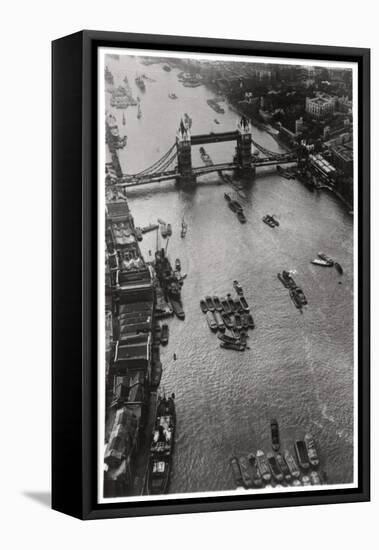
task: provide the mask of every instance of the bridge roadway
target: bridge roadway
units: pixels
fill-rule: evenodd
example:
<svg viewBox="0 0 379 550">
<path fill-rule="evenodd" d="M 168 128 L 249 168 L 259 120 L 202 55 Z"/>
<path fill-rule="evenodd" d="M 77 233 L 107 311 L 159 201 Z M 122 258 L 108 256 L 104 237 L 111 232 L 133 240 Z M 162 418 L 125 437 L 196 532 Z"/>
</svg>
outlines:
<svg viewBox="0 0 379 550">
<path fill-rule="evenodd" d="M 121 183 L 116 184 L 117 187 L 132 187 L 140 185 L 146 185 L 152 183 L 166 181 L 179 178 L 181 174 L 176 170 L 170 170 L 172 171 L 159 172 L 145 175 L 133 178 L 133 176 L 123 176 Z M 202 175 L 225 170 L 233 170 L 239 168 L 239 165 L 232 163 L 222 163 L 220 164 L 215 164 L 208 166 L 195 167 L 192 171 L 195 176 L 200 176 Z M 280 164 L 286 164 L 296 162 L 296 156 L 288 154 L 288 158 L 279 160 L 270 158 L 259 158 L 254 162 L 251 163 L 252 168 L 264 166 L 270 166 Z"/>
</svg>

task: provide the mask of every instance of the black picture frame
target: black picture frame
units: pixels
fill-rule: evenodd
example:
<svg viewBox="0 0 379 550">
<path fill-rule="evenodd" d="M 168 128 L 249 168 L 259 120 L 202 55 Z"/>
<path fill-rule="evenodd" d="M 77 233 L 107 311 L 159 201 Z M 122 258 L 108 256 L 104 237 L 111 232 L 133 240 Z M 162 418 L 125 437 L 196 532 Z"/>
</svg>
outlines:
<svg viewBox="0 0 379 550">
<path fill-rule="evenodd" d="M 52 509 L 83 519 L 90 519 L 182 513 L 367 501 L 370 497 L 370 112 L 370 50 L 357 48 L 152 35 L 94 31 L 82 31 L 52 42 L 52 116 L 53 191 L 52 196 L 53 230 L 52 345 Z M 291 494 L 270 494 L 198 498 L 110 504 L 97 504 L 97 374 L 97 61 L 97 49 L 101 46 L 160 50 L 277 57 L 356 62 L 358 66 L 358 115 L 359 157 L 358 192 L 359 287 L 358 447 L 358 487 L 354 489 L 320 490 Z"/>
</svg>

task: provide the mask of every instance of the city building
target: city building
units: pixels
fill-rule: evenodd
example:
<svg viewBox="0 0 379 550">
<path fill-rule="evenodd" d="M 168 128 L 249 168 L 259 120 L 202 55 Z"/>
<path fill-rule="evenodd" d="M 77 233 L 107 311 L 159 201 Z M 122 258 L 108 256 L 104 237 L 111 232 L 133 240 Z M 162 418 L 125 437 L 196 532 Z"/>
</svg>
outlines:
<svg viewBox="0 0 379 550">
<path fill-rule="evenodd" d="M 306 112 L 307 112 L 316 118 L 320 119 L 334 112 L 336 104 L 336 98 L 328 95 L 329 94 L 321 94 L 313 98 L 306 97 Z"/>
</svg>

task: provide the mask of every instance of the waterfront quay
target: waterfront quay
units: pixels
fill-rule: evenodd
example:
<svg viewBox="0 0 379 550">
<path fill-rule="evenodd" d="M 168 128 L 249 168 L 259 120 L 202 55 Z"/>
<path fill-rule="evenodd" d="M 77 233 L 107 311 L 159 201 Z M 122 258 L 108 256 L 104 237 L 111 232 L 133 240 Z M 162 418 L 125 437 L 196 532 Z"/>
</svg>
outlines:
<svg viewBox="0 0 379 550">
<path fill-rule="evenodd" d="M 140 95 L 141 118 L 135 106 L 113 112 L 121 135 L 126 117 L 127 145 L 109 153 L 106 178 L 109 187 L 107 225 L 116 231 L 107 237 L 109 270 L 108 325 L 114 331 L 109 340 L 106 461 L 106 495 L 129 496 L 143 491 L 148 455 L 144 450 L 154 412 L 137 426 L 132 418 L 129 423 L 135 435 L 121 451 L 118 446 L 125 433 L 117 424 L 117 410 L 152 411 L 155 407 L 147 405 L 155 390 L 150 387 L 154 372 L 147 350 L 154 350 L 154 322 L 168 304 L 155 282 L 155 251 L 164 249 L 172 265 L 180 258 L 182 273 L 187 274 L 180 296 L 186 319 L 167 316 L 170 336 L 168 344 L 158 349 L 162 370 L 160 389 L 175 392 L 177 407 L 177 426 L 169 492 L 184 495 L 201 491 L 225 491 L 236 490 L 230 463 L 231 456 L 246 457 L 260 449 L 267 453 L 271 449 L 270 418 L 278 419 L 282 448 L 293 452 L 293 443 L 311 432 L 317 442 L 322 471 L 326 471 L 329 484 L 353 481 L 353 300 L 354 278 L 353 245 L 353 219 L 335 195 L 323 192 L 307 181 L 296 163 L 280 172 L 275 165 L 258 168 L 255 175 L 241 177 L 234 168 L 202 174 L 195 183 L 181 186 L 174 178 L 128 188 L 126 176 L 139 174 L 162 158 L 176 143 L 177 132 L 185 112 L 192 118 L 191 136 L 237 133 L 241 117 L 225 100 L 219 102 L 225 113 L 215 113 L 207 101 L 218 97 L 211 86 L 186 86 L 178 77 L 183 68 L 163 69 L 163 62 L 146 65 L 134 57 L 109 61 L 110 70 L 121 82 L 126 73 L 148 75 L 144 94 L 133 89 L 133 96 Z M 234 279 L 240 283 L 256 324 L 250 332 L 244 353 L 221 348 L 219 339 L 211 332 L 198 302 L 207 295 L 224 297 L 233 290 Z M 191 143 L 191 169 L 204 165 L 203 158 L 216 164 L 234 163 L 236 139 L 203 144 Z M 288 153 L 270 133 L 250 123 L 251 139 L 265 149 L 279 155 Z M 305 294 L 308 304 L 298 310 L 278 275 L 286 270 Z M 343 265 L 342 277 L 334 268 L 320 267 L 310 262 L 322 251 Z M 124 319 L 135 329 L 139 322 L 145 339 L 142 347 L 134 346 L 135 333 L 124 328 Z M 115 401 L 116 378 L 122 379 L 131 400 Z M 225 199 L 225 193 L 242 206 L 246 222 L 242 224 Z M 119 338 L 122 331 L 128 337 L 134 359 L 130 361 Z M 111 209 L 122 211 L 128 222 L 127 232 Z M 135 310 L 140 284 L 147 285 L 142 291 L 144 305 Z M 161 221 L 172 226 L 172 235 L 163 237 Z M 281 224 L 273 228 L 262 221 L 268 215 Z M 129 373 L 141 372 L 141 383 L 135 386 Z M 122 301 L 130 304 L 131 318 L 123 316 Z M 114 239 L 125 263 L 114 258 Z M 122 253 L 129 246 L 134 252 L 125 258 Z M 184 239 L 181 235 L 183 219 L 187 228 Z M 113 430 L 115 459 L 111 458 Z M 142 277 L 138 285 L 132 271 Z M 177 155 L 171 170 L 176 171 Z M 132 395 L 137 386 L 141 395 Z M 154 319 L 146 322 L 152 310 Z M 155 230 L 141 231 L 159 225 Z"/>
</svg>

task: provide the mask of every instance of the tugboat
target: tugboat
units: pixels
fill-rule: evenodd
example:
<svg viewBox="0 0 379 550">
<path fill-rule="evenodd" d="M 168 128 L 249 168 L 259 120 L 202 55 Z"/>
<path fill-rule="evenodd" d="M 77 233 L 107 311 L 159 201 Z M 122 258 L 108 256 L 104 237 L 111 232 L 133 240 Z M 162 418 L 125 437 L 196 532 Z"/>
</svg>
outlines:
<svg viewBox="0 0 379 550">
<path fill-rule="evenodd" d="M 165 64 L 162 68 L 167 72 L 170 72 L 171 71 L 171 67 L 169 65 Z"/>
<path fill-rule="evenodd" d="M 237 280 L 234 280 L 233 282 L 233 286 L 239 296 L 241 296 L 243 295 L 243 291 L 242 287 Z"/>
<path fill-rule="evenodd" d="M 231 198 L 229 194 L 225 193 L 224 194 L 224 198 L 228 201 L 226 202 L 231 202 L 232 199 Z"/>
<path fill-rule="evenodd" d="M 256 457 L 256 461 L 259 472 L 266 483 L 270 481 L 271 479 L 271 472 L 264 453 L 262 450 L 257 450 Z"/>
<path fill-rule="evenodd" d="M 144 80 L 141 76 L 137 76 L 135 79 L 135 82 L 138 87 L 141 91 L 145 91 L 146 87 Z"/>
<path fill-rule="evenodd" d="M 297 440 L 294 447 L 298 462 L 301 468 L 305 470 L 308 470 L 310 466 L 309 459 L 306 446 L 304 441 L 302 440 Z"/>
<path fill-rule="evenodd" d="M 214 312 L 215 310 L 214 304 L 211 296 L 206 296 L 205 299 L 206 304 L 208 309 L 210 312 Z"/>
<path fill-rule="evenodd" d="M 274 418 L 270 420 L 271 434 L 272 447 L 275 452 L 279 451 L 280 447 L 279 427 L 278 424 L 277 420 Z"/>
<path fill-rule="evenodd" d="M 310 434 L 306 434 L 304 438 L 304 440 L 306 448 L 308 454 L 309 462 L 312 467 L 318 467 L 319 465 L 319 460 L 317 451 L 314 439 L 313 438 Z"/>
<path fill-rule="evenodd" d="M 204 299 L 201 299 L 200 302 L 200 307 L 203 313 L 206 313 L 208 310 L 208 308 Z"/>
<path fill-rule="evenodd" d="M 175 261 L 175 268 L 177 271 L 181 271 L 181 263 L 179 258 L 178 257 Z"/>
<path fill-rule="evenodd" d="M 294 458 L 290 452 L 286 450 L 284 453 L 284 458 L 291 474 L 296 479 L 300 477 L 300 471 Z"/>
<path fill-rule="evenodd" d="M 236 457 L 232 457 L 230 461 L 231 466 L 233 474 L 234 480 L 237 486 L 241 486 L 243 485 L 243 481 L 242 477 L 239 463 L 237 458 Z"/>
<path fill-rule="evenodd" d="M 215 118 L 214 121 L 216 124 L 220 124 L 220 122 L 218 121 L 219 120 Z"/>
</svg>

